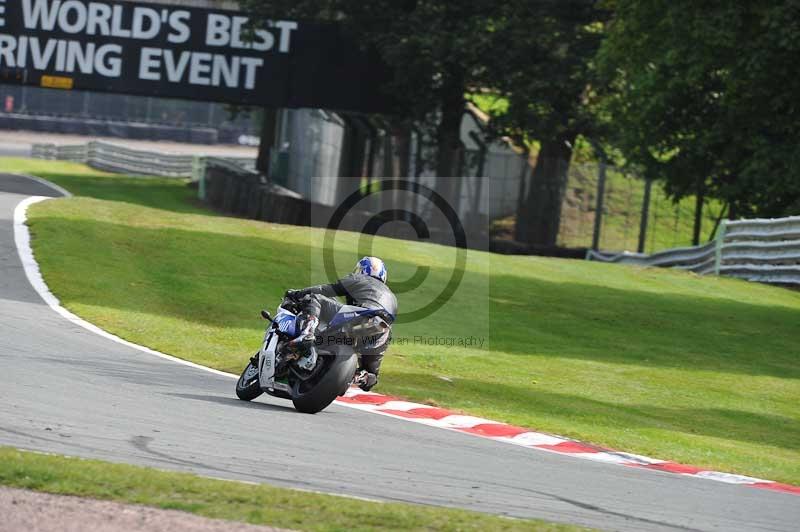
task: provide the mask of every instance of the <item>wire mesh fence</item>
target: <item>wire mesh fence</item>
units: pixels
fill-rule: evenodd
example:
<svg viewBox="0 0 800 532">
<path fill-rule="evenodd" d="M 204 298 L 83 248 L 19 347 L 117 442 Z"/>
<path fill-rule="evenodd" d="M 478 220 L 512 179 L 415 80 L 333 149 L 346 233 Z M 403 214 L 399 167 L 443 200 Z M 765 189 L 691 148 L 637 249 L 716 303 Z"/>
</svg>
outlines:
<svg viewBox="0 0 800 532">
<path fill-rule="evenodd" d="M 608 167 L 602 206 L 599 246 L 602 250 L 625 251 L 636 251 L 639 243 L 646 183 L 643 179 L 614 167 Z M 599 165 L 591 163 L 573 164 L 570 167 L 559 232 L 559 244 L 568 247 L 591 247 L 596 215 Z M 651 190 L 643 251 L 649 253 L 665 249 L 691 245 L 695 210 L 695 197 L 688 197 L 676 203 L 667 196 L 660 183 L 654 182 Z M 711 237 L 723 206 L 717 199 L 705 201 L 701 221 L 700 242 L 705 242 Z"/>
</svg>

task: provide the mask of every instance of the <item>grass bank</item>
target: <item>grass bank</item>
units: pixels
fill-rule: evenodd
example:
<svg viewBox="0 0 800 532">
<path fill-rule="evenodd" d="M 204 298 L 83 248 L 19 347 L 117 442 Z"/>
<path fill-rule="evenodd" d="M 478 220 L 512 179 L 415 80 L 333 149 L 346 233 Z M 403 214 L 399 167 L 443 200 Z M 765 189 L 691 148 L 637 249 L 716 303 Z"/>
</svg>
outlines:
<svg viewBox="0 0 800 532">
<path fill-rule="evenodd" d="M 189 474 L 168 472 L 122 464 L 38 454 L 0 447 L 0 484 L 57 494 L 80 496 L 189 512 L 207 517 L 297 530 L 318 531 L 359 530 L 434 530 L 575 531 L 584 529 L 567 525 L 559 525 L 530 520 L 514 520 L 466 511 L 405 504 L 373 502 L 267 486 L 204 478 Z"/>
<path fill-rule="evenodd" d="M 794 483 L 800 482 L 800 356 L 800 293 L 731 279 L 703 278 L 682 272 L 530 257 L 508 257 L 470 251 L 458 291 L 427 319 L 396 325 L 396 340 L 386 360 L 379 391 L 447 406 L 478 415 L 621 449 L 710 468 Z M 323 231 L 216 216 L 196 206 L 185 184 L 162 180 L 135 180 L 84 174 L 85 170 L 33 170 L 81 196 L 34 205 L 30 213 L 34 250 L 48 285 L 70 310 L 126 339 L 217 368 L 237 373 L 258 343 L 262 325 L 257 316 L 260 307 L 273 307 L 284 289 L 322 281 Z M 449 278 L 455 261 L 453 248 L 379 238 L 369 241 L 355 233 L 337 234 L 334 257 L 337 270 L 345 273 L 368 243 L 387 261 L 403 314 L 416 310 L 435 298 Z M 429 268 L 429 275 L 420 288 L 409 290 L 407 281 L 420 266 Z"/>
</svg>

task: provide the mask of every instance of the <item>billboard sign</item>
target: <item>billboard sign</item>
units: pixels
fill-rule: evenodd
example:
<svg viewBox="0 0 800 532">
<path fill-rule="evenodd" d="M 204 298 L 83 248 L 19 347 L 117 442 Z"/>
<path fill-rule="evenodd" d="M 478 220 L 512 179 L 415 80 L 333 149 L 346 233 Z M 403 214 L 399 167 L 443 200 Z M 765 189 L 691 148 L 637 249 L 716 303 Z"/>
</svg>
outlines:
<svg viewBox="0 0 800 532">
<path fill-rule="evenodd" d="M 184 7 L 177 5 L 143 4 L 106 0 L 0 0 L 0 82 L 17 83 L 69 90 L 91 90 L 274 107 L 309 107 L 376 112 L 387 110 L 387 103 L 379 88 L 388 80 L 388 72 L 375 55 L 363 51 L 335 25 L 276 19 L 268 21 L 261 27 L 253 28 L 246 14 L 234 11 Z"/>
</svg>

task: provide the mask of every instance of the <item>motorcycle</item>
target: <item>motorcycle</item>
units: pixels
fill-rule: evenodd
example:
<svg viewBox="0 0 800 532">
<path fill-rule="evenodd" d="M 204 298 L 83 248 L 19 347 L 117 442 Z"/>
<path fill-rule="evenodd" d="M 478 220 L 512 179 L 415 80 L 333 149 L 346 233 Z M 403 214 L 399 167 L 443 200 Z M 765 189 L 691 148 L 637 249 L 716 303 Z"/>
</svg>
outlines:
<svg viewBox="0 0 800 532">
<path fill-rule="evenodd" d="M 291 400 L 296 410 L 305 413 L 316 413 L 327 407 L 339 396 L 344 395 L 351 384 L 359 384 L 365 373 L 356 374 L 358 347 L 368 342 L 386 341 L 390 327 L 381 309 L 370 309 L 352 305 L 344 305 L 331 319 L 329 323 L 322 323 L 318 326 L 314 345 L 304 350 L 298 350 L 288 342 L 297 337 L 300 332 L 297 321 L 300 309 L 295 301 L 285 298 L 279 306 L 274 319 L 266 310 L 260 313 L 269 323 L 260 349 L 245 368 L 236 384 L 236 395 L 240 400 L 250 401 L 264 393 L 276 397 Z"/>
</svg>

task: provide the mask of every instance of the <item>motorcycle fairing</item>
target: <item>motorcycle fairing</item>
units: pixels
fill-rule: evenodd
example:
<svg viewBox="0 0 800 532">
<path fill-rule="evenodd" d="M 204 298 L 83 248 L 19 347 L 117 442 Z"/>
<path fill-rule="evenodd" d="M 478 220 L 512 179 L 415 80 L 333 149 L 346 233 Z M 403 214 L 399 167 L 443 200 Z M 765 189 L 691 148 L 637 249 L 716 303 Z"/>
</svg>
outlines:
<svg viewBox="0 0 800 532">
<path fill-rule="evenodd" d="M 278 340 L 278 336 L 270 329 L 265 336 L 259 356 L 259 386 L 264 390 L 274 388 L 275 357 Z"/>
<path fill-rule="evenodd" d="M 296 326 L 297 316 L 294 314 L 280 307 L 274 320 L 274 323 L 278 330 L 293 338 L 297 335 Z"/>
<path fill-rule="evenodd" d="M 339 310 L 336 315 L 332 318 L 327 328 L 331 329 L 338 328 L 351 321 L 359 318 L 376 316 L 383 312 L 379 309 L 369 309 L 353 305 L 344 305 Z"/>
</svg>

